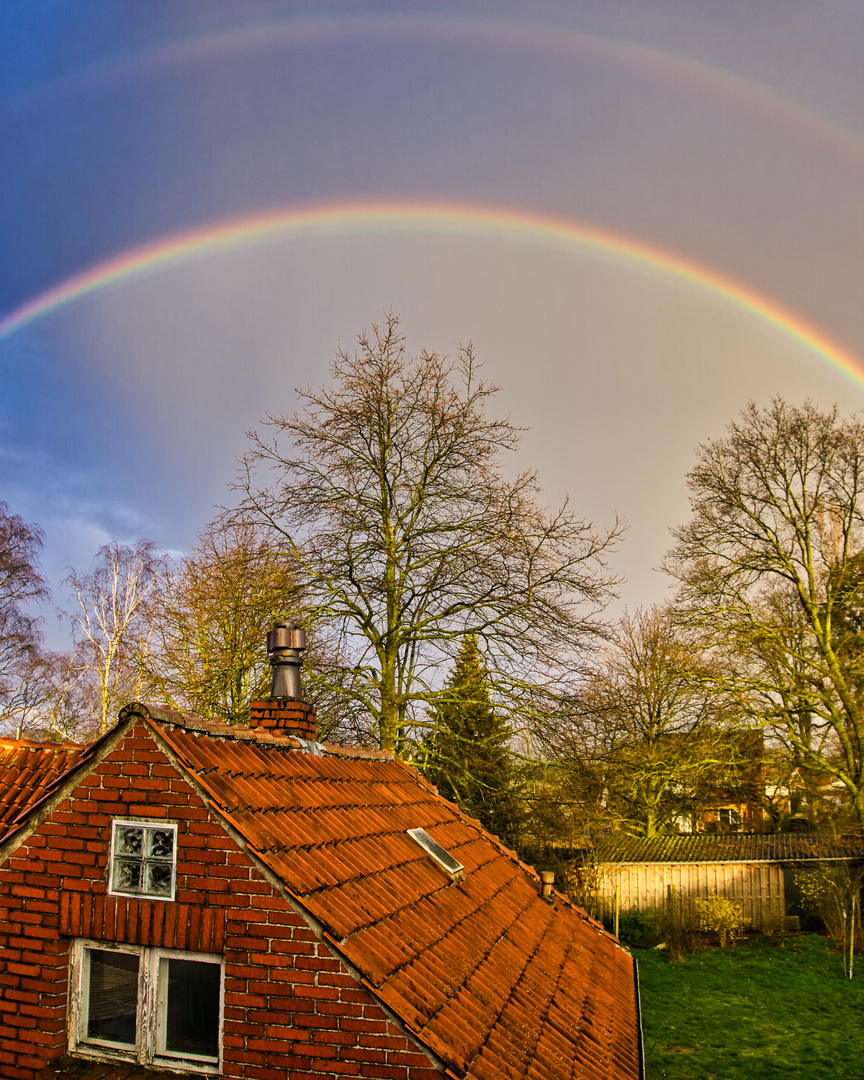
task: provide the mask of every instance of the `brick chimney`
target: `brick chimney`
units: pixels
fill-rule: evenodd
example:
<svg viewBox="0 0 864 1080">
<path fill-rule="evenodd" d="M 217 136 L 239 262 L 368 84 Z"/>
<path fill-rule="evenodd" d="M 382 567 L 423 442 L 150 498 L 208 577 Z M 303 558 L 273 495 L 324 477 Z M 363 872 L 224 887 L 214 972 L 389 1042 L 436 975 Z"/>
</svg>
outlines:
<svg viewBox="0 0 864 1080">
<path fill-rule="evenodd" d="M 307 702 L 268 698 L 251 702 L 250 727 L 273 733 L 277 731 L 286 735 L 293 735 L 312 740 L 316 740 L 317 728 L 315 707 Z"/>
<path fill-rule="evenodd" d="M 273 671 L 271 693 L 268 698 L 251 702 L 250 711 L 250 726 L 256 729 L 314 740 L 318 732 L 314 706 L 303 701 L 300 680 L 300 671 L 302 664 L 302 653 L 306 645 L 306 632 L 296 626 L 276 623 L 267 636 L 267 646 Z"/>
</svg>

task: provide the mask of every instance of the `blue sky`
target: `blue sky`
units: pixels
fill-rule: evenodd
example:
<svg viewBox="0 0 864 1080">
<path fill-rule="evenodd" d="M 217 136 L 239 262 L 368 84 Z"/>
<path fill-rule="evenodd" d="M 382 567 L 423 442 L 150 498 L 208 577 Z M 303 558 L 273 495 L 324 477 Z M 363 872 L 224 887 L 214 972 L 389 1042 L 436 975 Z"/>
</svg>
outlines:
<svg viewBox="0 0 864 1080">
<path fill-rule="evenodd" d="M 0 320 L 76 275 L 187 230 L 214 229 L 243 216 L 367 202 L 486 208 L 511 217 L 544 216 L 646 245 L 725 277 L 830 338 L 852 358 L 864 357 L 864 8 L 853 2 L 796 0 L 485 3 L 270 3 L 185 0 L 5 0 L 0 9 Z M 69 564 L 84 569 L 101 542 L 147 538 L 181 551 L 229 493 L 225 486 L 258 414 L 295 408 L 294 386 L 325 381 L 333 348 L 391 309 L 401 313 L 410 348 L 448 350 L 469 338 L 500 390 L 500 409 L 528 428 L 517 467 L 537 466 L 551 505 L 568 492 L 575 508 L 604 527 L 620 514 L 631 525 L 614 567 L 627 578 L 620 601 L 632 607 L 664 598 L 667 582 L 653 570 L 688 508 L 684 480 L 697 441 L 717 435 L 749 398 L 765 402 L 774 394 L 854 411 L 862 406 L 862 382 L 725 296 L 612 251 L 442 227 L 419 213 L 411 228 L 321 229 L 282 236 L 115 280 L 0 336 L 0 499 L 46 530 L 45 569 L 56 584 Z"/>
</svg>

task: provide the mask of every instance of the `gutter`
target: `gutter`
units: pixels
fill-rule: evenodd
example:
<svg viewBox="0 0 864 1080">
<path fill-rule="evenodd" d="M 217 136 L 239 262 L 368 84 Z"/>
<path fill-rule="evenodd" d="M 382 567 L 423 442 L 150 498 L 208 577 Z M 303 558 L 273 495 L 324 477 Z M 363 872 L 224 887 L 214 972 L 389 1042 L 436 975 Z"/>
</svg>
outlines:
<svg viewBox="0 0 864 1080">
<path fill-rule="evenodd" d="M 642 1026 L 641 994 L 637 959 L 633 956 L 633 963 L 634 981 L 636 1014 L 638 1037 L 638 1063 L 639 1067 L 638 1076 L 638 1080 L 645 1080 L 646 1076 L 645 1068 L 644 1037 Z"/>
</svg>

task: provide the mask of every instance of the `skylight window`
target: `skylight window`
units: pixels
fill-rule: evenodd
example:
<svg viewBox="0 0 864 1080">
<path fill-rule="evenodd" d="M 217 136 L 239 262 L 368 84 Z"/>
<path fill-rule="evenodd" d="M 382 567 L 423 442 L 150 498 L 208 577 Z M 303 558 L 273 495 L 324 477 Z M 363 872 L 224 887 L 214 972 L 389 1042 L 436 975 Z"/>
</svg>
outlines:
<svg viewBox="0 0 864 1080">
<path fill-rule="evenodd" d="M 440 866 L 448 873 L 454 883 L 464 880 L 465 876 L 464 866 L 442 847 L 422 828 L 408 829 L 407 834 Z"/>
</svg>

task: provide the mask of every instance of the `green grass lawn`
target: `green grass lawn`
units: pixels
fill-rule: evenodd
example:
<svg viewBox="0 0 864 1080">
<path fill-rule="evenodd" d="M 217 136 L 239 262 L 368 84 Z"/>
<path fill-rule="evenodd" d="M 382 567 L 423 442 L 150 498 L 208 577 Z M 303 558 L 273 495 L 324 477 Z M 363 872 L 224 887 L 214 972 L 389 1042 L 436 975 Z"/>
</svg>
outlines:
<svg viewBox="0 0 864 1080">
<path fill-rule="evenodd" d="M 647 1080 L 777 1080 L 864 1080 L 864 957 L 855 956 L 857 972 L 853 980 L 844 979 L 842 959 L 824 939 L 813 935 L 747 939 L 732 947 L 701 952 L 675 964 L 664 951 L 633 949 L 639 964 Z"/>
</svg>

